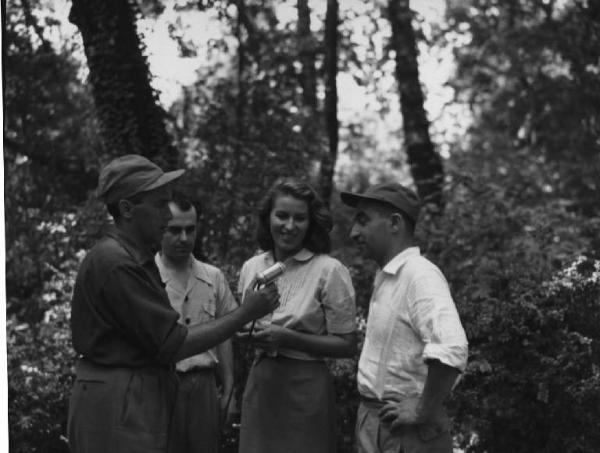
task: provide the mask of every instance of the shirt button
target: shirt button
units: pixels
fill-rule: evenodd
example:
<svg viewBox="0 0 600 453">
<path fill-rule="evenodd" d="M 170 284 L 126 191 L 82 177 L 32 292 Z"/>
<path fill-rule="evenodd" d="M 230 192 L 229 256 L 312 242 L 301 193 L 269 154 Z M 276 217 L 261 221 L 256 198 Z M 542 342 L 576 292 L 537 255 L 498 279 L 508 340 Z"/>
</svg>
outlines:
<svg viewBox="0 0 600 453">
<path fill-rule="evenodd" d="M 190 318 L 186 318 L 185 321 L 186 324 L 189 325 L 191 321 Z"/>
</svg>

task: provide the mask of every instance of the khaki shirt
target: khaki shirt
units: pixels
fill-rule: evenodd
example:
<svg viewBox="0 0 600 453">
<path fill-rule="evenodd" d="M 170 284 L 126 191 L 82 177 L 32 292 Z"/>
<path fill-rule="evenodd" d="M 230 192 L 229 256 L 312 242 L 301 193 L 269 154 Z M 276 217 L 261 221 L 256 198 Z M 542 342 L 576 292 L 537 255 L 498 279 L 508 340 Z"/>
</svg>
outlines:
<svg viewBox="0 0 600 453">
<path fill-rule="evenodd" d="M 228 283 L 224 275 L 218 268 L 190 257 L 190 272 L 186 287 L 181 287 L 176 278 L 173 269 L 167 268 L 160 254 L 156 254 L 155 261 L 162 279 L 166 286 L 166 290 L 172 307 L 180 315 L 179 323 L 189 326 L 206 323 L 222 316 L 234 310 L 238 305 L 230 290 Z M 210 368 L 215 366 L 218 361 L 215 347 L 205 352 L 185 359 L 176 364 L 176 370 L 185 371 L 195 368 Z"/>
</svg>

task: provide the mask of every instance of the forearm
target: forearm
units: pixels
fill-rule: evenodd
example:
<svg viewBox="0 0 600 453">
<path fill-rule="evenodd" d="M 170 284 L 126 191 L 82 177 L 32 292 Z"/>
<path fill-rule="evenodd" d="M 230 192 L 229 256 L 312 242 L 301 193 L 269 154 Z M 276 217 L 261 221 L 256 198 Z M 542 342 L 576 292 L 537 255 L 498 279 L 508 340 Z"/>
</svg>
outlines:
<svg viewBox="0 0 600 453">
<path fill-rule="evenodd" d="M 459 370 L 450 366 L 444 364 L 438 360 L 430 360 L 428 363 L 428 373 L 422 395 L 419 402 L 418 410 L 420 418 L 426 419 L 433 415 L 441 409 L 444 401 L 449 395 L 456 380 L 459 374 Z"/>
<path fill-rule="evenodd" d="M 201 353 L 217 345 L 230 337 L 245 324 L 252 321 L 252 314 L 242 306 L 224 316 L 207 323 L 189 327 L 187 336 L 175 357 L 176 361 Z"/>
<path fill-rule="evenodd" d="M 356 337 L 355 333 L 339 335 L 318 335 L 299 332 L 289 329 L 288 328 L 281 346 L 285 348 L 293 349 L 325 357 L 339 358 L 350 357 L 356 353 Z"/>
<path fill-rule="evenodd" d="M 233 368 L 233 351 L 231 338 L 218 345 L 217 350 L 217 354 L 219 362 L 218 365 L 218 372 L 222 382 L 224 392 L 228 392 L 232 390 L 234 381 Z"/>
</svg>

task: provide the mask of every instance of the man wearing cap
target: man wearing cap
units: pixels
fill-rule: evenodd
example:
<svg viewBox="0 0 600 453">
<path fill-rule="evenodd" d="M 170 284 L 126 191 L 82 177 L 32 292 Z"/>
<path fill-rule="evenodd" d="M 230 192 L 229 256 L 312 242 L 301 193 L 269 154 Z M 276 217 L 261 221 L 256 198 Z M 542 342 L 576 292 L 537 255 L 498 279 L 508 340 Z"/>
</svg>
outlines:
<svg viewBox="0 0 600 453">
<path fill-rule="evenodd" d="M 356 437 L 358 453 L 417 452 L 452 452 L 452 438 L 450 432 L 450 421 L 443 406 L 443 401 L 450 393 L 460 372 L 465 370 L 467 359 L 467 340 L 445 278 L 439 268 L 420 254 L 419 248 L 415 246 L 414 231 L 421 203 L 413 191 L 399 184 L 383 183 L 369 188 L 363 193 L 342 192 L 341 197 L 344 203 L 355 208 L 356 214 L 350 235 L 365 256 L 374 259 L 380 268 L 375 278 L 370 304 L 365 340 L 359 361 L 357 380 L 361 400 L 357 414 Z"/>
<path fill-rule="evenodd" d="M 187 199 L 177 193 L 169 204 L 172 216 L 163 237 L 161 251 L 154 257 L 172 306 L 180 315 L 179 321 L 187 325 L 203 324 L 219 318 L 237 308 L 237 303 L 232 294 L 223 272 L 211 265 L 198 260 L 192 254 L 195 245 L 198 217 L 196 207 Z M 217 346 L 197 355 L 184 359 L 175 365 L 180 382 L 173 423 L 174 447 L 178 453 L 218 453 L 220 417 L 224 420 L 233 401 L 233 353 L 231 340 L 227 340 Z M 216 376 L 221 384 L 221 399 L 218 398 Z"/>
<path fill-rule="evenodd" d="M 71 307 L 71 325 L 73 346 L 77 353 L 76 374 L 69 405 L 68 428 L 69 445 L 73 453 L 106 453 L 167 452 L 170 440 L 168 435 L 178 382 L 174 369 L 175 362 L 208 349 L 221 342 L 247 323 L 272 311 L 278 304 L 278 295 L 274 287 L 251 293 L 240 308 L 208 324 L 188 327 L 177 322 L 178 315 L 171 307 L 154 261 L 154 254 L 159 248 L 163 233 L 171 216 L 168 204 L 171 198 L 170 183 L 182 174 L 182 170 L 165 173 L 157 166 L 140 155 L 126 155 L 112 161 L 102 169 L 99 177 L 98 194 L 115 220 L 115 226 L 90 251 L 83 260 L 76 279 Z"/>
</svg>

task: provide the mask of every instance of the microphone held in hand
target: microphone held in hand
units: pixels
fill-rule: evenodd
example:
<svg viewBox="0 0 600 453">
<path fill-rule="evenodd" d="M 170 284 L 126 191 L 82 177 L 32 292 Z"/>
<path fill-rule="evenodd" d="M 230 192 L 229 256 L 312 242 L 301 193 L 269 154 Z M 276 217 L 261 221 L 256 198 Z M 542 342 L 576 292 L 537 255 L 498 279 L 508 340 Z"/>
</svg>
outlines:
<svg viewBox="0 0 600 453">
<path fill-rule="evenodd" d="M 256 285 L 266 285 L 270 283 L 285 272 L 286 268 L 284 264 L 280 262 L 278 262 L 261 272 L 256 275 Z"/>
<path fill-rule="evenodd" d="M 268 268 L 261 272 L 257 273 L 255 279 L 254 290 L 262 286 L 265 286 L 273 281 L 284 273 L 286 268 L 284 264 L 280 262 L 276 262 L 276 263 Z M 252 323 L 249 334 L 249 338 L 251 338 L 254 330 L 256 319 Z"/>
</svg>

